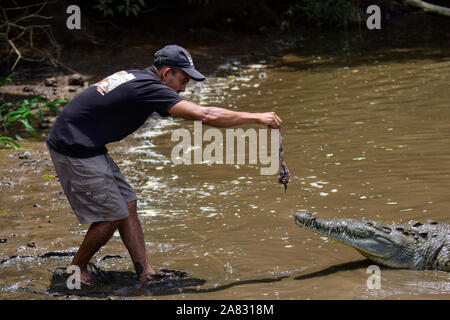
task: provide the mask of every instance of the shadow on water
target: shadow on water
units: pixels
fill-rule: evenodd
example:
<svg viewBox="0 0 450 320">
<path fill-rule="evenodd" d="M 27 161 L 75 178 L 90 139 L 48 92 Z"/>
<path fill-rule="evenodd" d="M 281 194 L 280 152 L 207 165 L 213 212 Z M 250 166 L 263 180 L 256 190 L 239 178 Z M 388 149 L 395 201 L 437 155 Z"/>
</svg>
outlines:
<svg viewBox="0 0 450 320">
<path fill-rule="evenodd" d="M 59 267 L 54 271 L 48 270 L 53 273 L 50 283 L 46 291 L 37 291 L 29 287 L 21 288 L 14 290 L 30 292 L 36 294 L 60 296 L 73 296 L 93 298 L 121 297 L 160 296 L 173 295 L 187 293 L 210 293 L 225 290 L 239 286 L 255 284 L 267 284 L 281 281 L 290 276 L 282 276 L 274 278 L 269 278 L 253 279 L 237 281 L 209 288 L 201 288 L 207 281 L 203 279 L 190 277 L 188 273 L 181 271 L 164 269 L 160 269 L 159 274 L 162 277 L 152 281 L 144 282 L 138 281 L 137 276 L 134 272 L 126 271 L 105 271 L 93 264 L 89 264 L 89 271 L 94 280 L 94 284 L 89 286 L 82 283 L 80 289 L 69 289 L 68 284 L 73 283 L 66 272 L 66 267 Z M 53 251 L 40 255 L 13 255 L 1 260 L 0 265 L 3 264 L 20 261 L 25 263 L 36 260 L 54 258 L 64 258 L 71 257 L 76 253 L 72 251 Z M 107 255 L 98 261 L 98 264 L 111 259 L 122 259 L 121 255 Z"/>
<path fill-rule="evenodd" d="M 94 281 L 94 285 L 86 285 L 82 284 L 80 289 L 69 289 L 68 284 L 74 284 L 66 273 L 66 267 L 59 267 L 54 271 L 49 270 L 52 274 L 50 285 L 45 284 L 44 290 L 35 290 L 34 285 L 23 287 L 11 287 L 11 291 L 20 291 L 47 296 L 62 297 L 68 297 L 122 299 L 142 297 L 175 296 L 181 294 L 207 294 L 224 291 L 232 288 L 249 285 L 268 284 L 279 282 L 285 279 L 302 280 L 318 279 L 336 274 L 340 272 L 349 272 L 366 269 L 373 264 L 370 260 L 364 259 L 327 267 L 321 270 L 306 274 L 296 275 L 286 275 L 264 278 L 240 280 L 210 287 L 202 287 L 208 282 L 204 279 L 191 277 L 188 273 L 183 271 L 160 269 L 156 278 L 152 281 L 144 282 L 138 281 L 137 276 L 134 272 L 126 271 L 104 271 L 93 264 L 89 264 L 89 271 Z M 54 251 L 42 255 L 26 256 L 12 256 L 6 261 L 19 260 L 26 262 L 32 259 L 63 258 L 73 256 L 73 251 Z M 100 263 L 110 259 L 122 259 L 121 255 L 108 255 L 97 261 Z M 393 269 L 387 267 L 383 269 Z"/>
<path fill-rule="evenodd" d="M 297 276 L 298 277 L 294 277 L 294 280 L 305 280 L 317 277 L 320 277 L 330 275 L 338 272 L 345 271 L 349 271 L 356 270 L 369 267 L 369 266 L 373 264 L 370 260 L 366 259 L 363 260 L 355 261 L 341 264 L 332 266 L 325 269 L 314 272 L 309 274 Z"/>
<path fill-rule="evenodd" d="M 129 272 L 107 271 L 102 271 L 101 280 L 97 280 L 96 286 L 91 287 L 87 287 L 82 284 L 80 289 L 69 289 L 67 285 L 68 276 L 64 273 L 63 269 L 59 268 L 54 273 L 49 287 L 46 294 L 51 294 L 63 296 L 73 296 L 103 298 L 114 296 L 118 297 L 161 296 L 188 293 L 211 293 L 229 289 L 237 286 L 253 284 L 266 284 L 281 281 L 289 276 L 282 276 L 275 278 L 267 278 L 238 281 L 211 288 L 199 288 L 206 283 L 206 280 L 197 278 L 191 278 L 187 273 L 179 271 L 175 271 L 179 275 L 160 280 L 145 282 L 138 281 L 135 273 Z"/>
<path fill-rule="evenodd" d="M 138 281 L 136 276 L 133 272 L 102 271 L 103 283 L 99 283 L 95 287 L 89 288 L 82 287 L 81 289 L 68 289 L 66 284 L 67 276 L 63 276 L 60 270 L 56 270 L 54 274 L 49 288 L 47 293 L 58 295 L 69 295 L 87 297 L 94 297 L 103 298 L 111 296 L 124 297 L 147 296 L 158 296 L 193 293 L 196 294 L 218 292 L 239 286 L 257 284 L 266 284 L 278 282 L 291 277 L 285 276 L 270 278 L 252 279 L 232 282 L 211 288 L 201 288 L 206 282 L 206 280 L 197 278 L 191 278 L 186 274 L 185 275 L 169 279 L 164 279 L 160 281 L 152 281 L 144 283 Z M 374 263 L 366 259 L 362 260 L 354 261 L 333 266 L 311 273 L 294 277 L 293 280 L 305 280 L 317 277 L 327 276 L 338 272 L 365 269 Z"/>
<path fill-rule="evenodd" d="M 206 288 L 194 290 L 189 290 L 191 291 L 186 290 L 185 293 L 208 293 L 220 291 L 230 289 L 230 288 L 242 285 L 255 284 L 265 284 L 277 282 L 281 281 L 286 278 L 288 278 L 288 276 L 279 276 L 281 277 L 274 278 L 252 279 L 248 280 L 238 281 L 223 285 L 212 288 Z"/>
<path fill-rule="evenodd" d="M 61 267 L 54 272 L 49 288 L 46 293 L 51 294 L 64 296 L 68 295 L 73 296 L 89 297 L 104 298 L 112 296 L 123 297 L 150 296 L 157 296 L 178 294 L 184 292 L 183 288 L 190 287 L 195 287 L 203 285 L 206 281 L 202 279 L 194 278 L 190 278 L 185 272 L 179 272 L 180 275 L 164 279 L 146 282 L 142 282 L 138 281 L 136 274 L 132 272 L 108 271 L 101 271 L 101 276 L 95 278 L 96 282 L 93 286 L 86 286 L 82 283 L 80 289 L 69 289 L 67 284 L 68 276 Z"/>
</svg>

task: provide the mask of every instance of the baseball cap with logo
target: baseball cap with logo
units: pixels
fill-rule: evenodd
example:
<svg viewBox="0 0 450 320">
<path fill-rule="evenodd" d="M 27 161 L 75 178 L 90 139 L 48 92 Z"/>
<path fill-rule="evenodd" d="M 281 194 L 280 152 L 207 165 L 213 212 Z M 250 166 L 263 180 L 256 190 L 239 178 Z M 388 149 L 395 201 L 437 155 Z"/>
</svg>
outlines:
<svg viewBox="0 0 450 320">
<path fill-rule="evenodd" d="M 177 67 L 183 71 L 187 74 L 193 79 L 197 81 L 202 81 L 206 79 L 206 77 L 196 70 L 191 56 L 187 50 L 177 45 L 168 45 L 163 48 L 155 53 L 153 65 L 158 66 L 169 66 Z"/>
</svg>

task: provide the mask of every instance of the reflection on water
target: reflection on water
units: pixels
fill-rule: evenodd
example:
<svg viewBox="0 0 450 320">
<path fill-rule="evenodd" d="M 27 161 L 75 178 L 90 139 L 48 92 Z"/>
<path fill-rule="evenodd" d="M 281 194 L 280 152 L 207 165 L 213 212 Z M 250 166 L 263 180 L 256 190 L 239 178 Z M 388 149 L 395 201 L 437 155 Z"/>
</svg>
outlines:
<svg viewBox="0 0 450 320">
<path fill-rule="evenodd" d="M 217 70 L 217 74 L 200 83 L 193 83 L 183 95 L 194 102 L 253 112 L 276 111 L 284 120 L 283 145 L 291 179 L 286 195 L 276 176 L 260 176 L 260 164 L 226 165 L 209 164 L 189 165 L 174 165 L 169 157 L 176 142 L 171 141 L 171 131 L 183 127 L 193 132 L 193 123 L 177 119 L 153 117 L 135 134 L 109 147 L 110 153 L 139 195 L 138 209 L 144 230 L 151 262 L 156 266 L 186 271 L 194 277 L 206 281 L 201 286 L 163 297 L 197 299 L 331 299 L 447 298 L 449 293 L 449 275 L 444 272 L 381 269 L 381 290 L 367 290 L 367 262 L 353 249 L 341 244 L 336 244 L 297 227 L 292 216 L 298 209 L 307 209 L 326 218 L 371 218 L 389 223 L 431 219 L 448 223 L 450 159 L 450 118 L 448 82 L 450 78 L 450 52 L 448 48 L 426 51 L 377 51 L 358 54 L 343 46 L 341 51 L 314 52 L 314 42 L 304 40 L 284 50 L 279 58 L 245 64 L 232 59 Z M 29 177 L 25 185 L 3 188 L 0 238 L 8 238 L 8 242 L 0 245 L 0 256 L 43 254 L 49 251 L 76 249 L 87 227 L 77 223 L 55 179 L 43 179 L 42 175 L 53 172 L 51 165 L 26 169 L 26 165 L 18 166 L 16 160 L 3 151 L 1 156 L 14 168 L 11 173 Z M 0 265 L 2 275 L 0 298 L 41 297 L 37 292 L 45 292 L 51 277 L 50 271 L 68 263 L 68 259 L 29 260 L 13 259 Z M 115 235 L 96 257 L 96 261 L 106 254 L 119 255 L 127 259 L 107 259 L 100 264 L 106 271 L 131 272 L 133 268 L 119 236 Z M 36 241 L 36 247 L 26 246 L 27 241 Z M 35 203 L 43 203 L 41 207 L 31 207 Z"/>
</svg>

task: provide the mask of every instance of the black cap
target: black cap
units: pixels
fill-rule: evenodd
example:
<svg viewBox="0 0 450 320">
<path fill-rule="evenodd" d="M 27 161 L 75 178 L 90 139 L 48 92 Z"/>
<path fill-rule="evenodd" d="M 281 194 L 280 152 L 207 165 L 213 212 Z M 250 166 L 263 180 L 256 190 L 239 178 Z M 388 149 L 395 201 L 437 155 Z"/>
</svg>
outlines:
<svg viewBox="0 0 450 320">
<path fill-rule="evenodd" d="M 193 79 L 197 81 L 202 81 L 206 79 L 206 77 L 196 70 L 191 56 L 187 50 L 177 45 L 168 45 L 163 48 L 155 53 L 154 62 L 153 64 L 156 66 L 170 66 L 177 67 L 183 71 L 187 74 Z"/>
</svg>

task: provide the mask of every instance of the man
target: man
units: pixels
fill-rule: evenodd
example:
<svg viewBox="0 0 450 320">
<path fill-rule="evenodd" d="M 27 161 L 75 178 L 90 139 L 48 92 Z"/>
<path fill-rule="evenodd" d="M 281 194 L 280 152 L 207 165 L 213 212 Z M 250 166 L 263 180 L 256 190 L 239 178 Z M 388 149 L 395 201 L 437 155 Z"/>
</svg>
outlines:
<svg viewBox="0 0 450 320">
<path fill-rule="evenodd" d="M 47 141 L 54 166 L 65 194 L 80 223 L 92 223 L 82 243 L 71 264 L 80 267 L 82 282 L 89 283 L 90 278 L 87 266 L 92 257 L 111 237 L 117 228 L 131 258 L 140 281 L 151 280 L 156 273 L 151 265 L 147 256 L 143 232 L 137 214 L 137 198 L 135 193 L 122 175 L 118 167 L 107 153 L 106 144 L 115 141 L 119 141 L 139 128 L 154 111 L 165 117 L 169 115 L 190 120 L 200 120 L 204 124 L 219 127 L 228 127 L 246 124 L 259 124 L 274 128 L 281 128 L 282 121 L 274 112 L 260 113 L 237 112 L 222 108 L 201 106 L 183 99 L 178 93 L 183 92 L 189 80 L 203 81 L 205 77 L 196 70 L 191 55 L 183 48 L 176 45 L 169 45 L 155 53 L 154 64 L 150 67 L 143 70 L 120 71 L 95 84 L 73 98 L 65 107 L 54 124 Z"/>
</svg>

